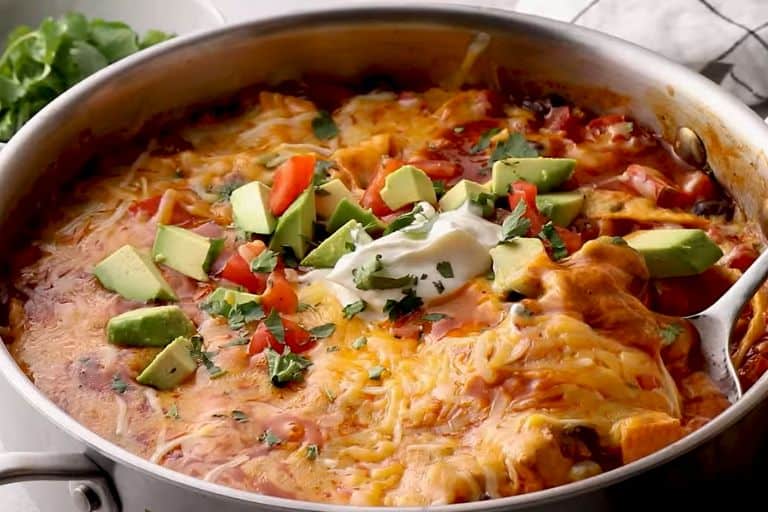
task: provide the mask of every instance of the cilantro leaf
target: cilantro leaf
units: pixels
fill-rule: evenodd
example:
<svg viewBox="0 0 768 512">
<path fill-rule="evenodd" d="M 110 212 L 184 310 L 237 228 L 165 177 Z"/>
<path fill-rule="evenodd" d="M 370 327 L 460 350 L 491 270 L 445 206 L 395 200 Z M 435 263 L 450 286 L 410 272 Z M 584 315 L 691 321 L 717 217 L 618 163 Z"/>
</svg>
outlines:
<svg viewBox="0 0 768 512">
<path fill-rule="evenodd" d="M 306 458 L 311 461 L 315 460 L 318 456 L 319 450 L 317 445 L 315 444 L 309 444 L 306 448 Z"/>
<path fill-rule="evenodd" d="M 430 313 L 423 316 L 422 320 L 429 322 L 436 322 L 443 319 L 448 318 L 449 318 L 449 315 L 442 313 Z"/>
<path fill-rule="evenodd" d="M 254 258 L 251 262 L 251 271 L 257 273 L 266 273 L 271 272 L 276 268 L 278 256 L 277 253 L 269 249 L 265 249 Z"/>
<path fill-rule="evenodd" d="M 421 205 L 417 204 L 411 211 L 396 218 L 386 227 L 383 234 L 384 236 L 400 230 L 414 223 L 416 219 L 416 215 L 422 213 L 423 209 Z"/>
<path fill-rule="evenodd" d="M 189 338 L 192 346 L 190 352 L 191 357 L 199 364 L 203 364 L 209 373 L 210 378 L 214 379 L 222 376 L 226 374 L 226 371 L 217 366 L 211 359 L 212 353 L 203 350 L 203 337 L 199 335 L 195 335 Z"/>
<path fill-rule="evenodd" d="M 471 204 L 477 205 L 480 209 L 483 217 L 489 217 L 493 213 L 495 206 L 496 196 L 491 193 L 482 192 L 473 198 L 471 196 L 469 200 Z"/>
<path fill-rule="evenodd" d="M 318 139 L 327 140 L 336 137 L 339 132 L 338 128 L 330 114 L 326 111 L 319 111 L 316 117 L 312 120 L 311 125 L 314 134 Z"/>
<path fill-rule="evenodd" d="M 501 128 L 495 127 L 484 132 L 476 143 L 470 148 L 469 152 L 472 154 L 476 154 L 488 148 L 491 142 L 491 138 L 501 132 Z"/>
<path fill-rule="evenodd" d="M 453 278 L 454 274 L 452 266 L 450 262 L 446 261 L 442 261 L 437 263 L 436 268 L 442 277 L 447 278 Z"/>
<path fill-rule="evenodd" d="M 234 420 L 239 423 L 244 423 L 249 421 L 249 419 L 247 415 L 242 411 L 238 410 L 233 410 L 232 412 L 231 410 L 231 415 Z"/>
<path fill-rule="evenodd" d="M 336 329 L 336 325 L 333 323 L 326 323 L 309 329 L 309 333 L 312 338 L 317 339 L 325 338 L 330 336 L 334 333 Z"/>
<path fill-rule="evenodd" d="M 392 277 L 386 274 L 384 267 L 381 261 L 383 255 L 377 254 L 373 259 L 359 267 L 352 270 L 353 281 L 358 289 L 363 290 L 373 290 L 396 289 L 411 285 L 415 282 L 416 278 L 411 275 L 407 275 L 399 277 Z"/>
<path fill-rule="evenodd" d="M 124 394 L 128 387 L 128 384 L 123 380 L 119 374 L 114 374 L 111 384 L 111 389 L 120 394 Z"/>
<path fill-rule="evenodd" d="M 357 350 L 361 349 L 367 345 L 367 338 L 364 336 L 360 336 L 352 342 L 352 347 Z"/>
<path fill-rule="evenodd" d="M 282 443 L 282 439 L 277 436 L 269 429 L 266 429 L 259 437 L 259 441 L 265 444 L 270 448 L 278 445 Z"/>
<path fill-rule="evenodd" d="M 492 166 L 495 162 L 506 158 L 519 157 L 537 157 L 539 154 L 532 144 L 527 141 L 523 134 L 517 132 L 512 134 L 504 141 L 499 142 L 493 150 L 489 159 L 489 166 Z"/>
<path fill-rule="evenodd" d="M 318 159 L 315 163 L 313 172 L 312 185 L 317 186 L 321 185 L 328 181 L 330 177 L 329 173 L 330 169 L 334 168 L 336 164 L 332 161 L 326 160 L 322 160 Z M 315 191 L 319 193 L 321 191 Z"/>
<path fill-rule="evenodd" d="M 176 403 L 173 403 L 168 409 L 165 415 L 167 417 L 171 419 L 178 419 L 181 417 L 180 416 L 178 412 L 178 408 Z"/>
<path fill-rule="evenodd" d="M 223 345 L 220 346 L 223 348 L 228 348 L 237 346 L 241 346 L 249 344 L 249 340 L 247 338 L 240 336 L 238 336 L 227 343 Z"/>
<path fill-rule="evenodd" d="M 282 355 L 270 348 L 266 348 L 265 352 L 268 365 L 269 377 L 273 385 L 277 387 L 282 387 L 291 382 L 303 380 L 303 373 L 308 367 L 312 365 L 311 361 L 297 354 L 291 352 L 287 349 Z"/>
<path fill-rule="evenodd" d="M 557 232 L 552 222 L 549 222 L 543 226 L 538 236 L 543 240 L 549 242 L 552 250 L 552 258 L 557 261 L 568 256 L 568 251 L 563 241 Z"/>
<path fill-rule="evenodd" d="M 444 195 L 446 191 L 446 186 L 444 181 L 440 180 L 434 180 L 432 183 L 436 196 L 438 199 Z"/>
<path fill-rule="evenodd" d="M 252 301 L 251 301 L 237 305 L 231 307 L 227 316 L 229 325 L 231 328 L 236 330 L 244 327 L 249 323 L 261 320 L 265 315 L 262 307 L 260 304 Z"/>
<path fill-rule="evenodd" d="M 364 311 L 368 306 L 367 302 L 361 299 L 355 302 L 345 305 L 342 310 L 343 316 L 344 318 L 349 319 Z"/>
<path fill-rule="evenodd" d="M 510 214 L 510 215 L 505 218 L 502 224 L 502 236 L 504 241 L 507 241 L 517 237 L 523 236 L 531 229 L 531 220 L 525 217 L 527 206 L 523 201 L 519 201 Z"/>
<path fill-rule="evenodd" d="M 281 344 L 285 344 L 285 329 L 282 320 L 276 310 L 272 309 L 267 317 L 263 320 L 264 324 L 277 341 Z"/>
<path fill-rule="evenodd" d="M 438 292 L 440 294 L 441 294 L 445 291 L 445 287 L 441 280 L 437 280 L 439 281 L 433 281 L 432 283 Z"/>
<path fill-rule="evenodd" d="M 371 367 L 368 371 L 368 375 L 370 379 L 375 380 L 380 380 L 383 373 L 383 372 L 387 369 L 382 366 L 379 365 Z"/>
<path fill-rule="evenodd" d="M 382 312 L 387 313 L 390 320 L 396 320 L 413 312 L 422 307 L 423 301 L 420 297 L 416 295 L 414 289 L 408 289 L 403 291 L 404 297 L 398 301 L 391 299 L 387 299 Z"/>
<path fill-rule="evenodd" d="M 683 332 L 683 328 L 680 324 L 672 323 L 674 324 L 669 324 L 659 329 L 659 333 L 662 339 L 662 343 L 665 347 L 675 342 L 678 337 Z"/>
<path fill-rule="evenodd" d="M 330 389 L 326 387 L 323 387 L 323 391 L 327 399 L 330 403 L 333 403 L 336 399 L 336 394 Z"/>
</svg>

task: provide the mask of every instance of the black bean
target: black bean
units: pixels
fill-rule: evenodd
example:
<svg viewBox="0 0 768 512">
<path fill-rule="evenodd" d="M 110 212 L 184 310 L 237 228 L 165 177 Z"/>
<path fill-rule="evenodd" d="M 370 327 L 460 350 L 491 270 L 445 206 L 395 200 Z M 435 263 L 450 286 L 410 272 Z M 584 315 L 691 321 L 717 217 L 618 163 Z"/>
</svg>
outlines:
<svg viewBox="0 0 768 512">
<path fill-rule="evenodd" d="M 718 200 L 705 200 L 695 203 L 691 210 L 693 214 L 705 216 L 716 216 L 723 215 L 729 220 L 733 217 L 734 206 L 732 201 L 728 199 L 720 199 Z"/>
</svg>

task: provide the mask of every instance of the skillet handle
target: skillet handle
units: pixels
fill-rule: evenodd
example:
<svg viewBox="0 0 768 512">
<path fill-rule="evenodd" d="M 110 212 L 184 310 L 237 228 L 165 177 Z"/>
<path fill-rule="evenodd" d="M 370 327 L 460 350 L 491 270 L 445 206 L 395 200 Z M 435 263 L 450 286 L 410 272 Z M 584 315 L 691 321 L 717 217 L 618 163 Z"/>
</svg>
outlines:
<svg viewBox="0 0 768 512">
<path fill-rule="evenodd" d="M 120 512 L 120 508 L 112 487 L 109 483 L 107 475 L 92 461 L 85 454 L 77 453 L 15 452 L 0 453 L 0 485 L 21 482 L 56 480 L 61 481 L 69 481 L 70 494 L 77 509 L 83 512 Z"/>
</svg>

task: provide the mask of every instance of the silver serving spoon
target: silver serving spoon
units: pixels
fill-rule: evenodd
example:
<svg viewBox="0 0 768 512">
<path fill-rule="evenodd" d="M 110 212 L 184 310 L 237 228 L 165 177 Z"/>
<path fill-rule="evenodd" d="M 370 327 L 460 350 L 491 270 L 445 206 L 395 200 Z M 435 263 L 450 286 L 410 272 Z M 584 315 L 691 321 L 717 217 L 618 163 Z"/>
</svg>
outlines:
<svg viewBox="0 0 768 512">
<path fill-rule="evenodd" d="M 768 277 L 768 249 L 756 259 L 748 269 L 717 302 L 700 313 L 686 317 L 693 325 L 699 333 L 701 350 L 705 361 L 705 371 L 725 395 L 731 403 L 735 403 L 742 395 L 741 385 L 730 355 L 729 347 L 732 330 L 741 311 Z"/>
</svg>

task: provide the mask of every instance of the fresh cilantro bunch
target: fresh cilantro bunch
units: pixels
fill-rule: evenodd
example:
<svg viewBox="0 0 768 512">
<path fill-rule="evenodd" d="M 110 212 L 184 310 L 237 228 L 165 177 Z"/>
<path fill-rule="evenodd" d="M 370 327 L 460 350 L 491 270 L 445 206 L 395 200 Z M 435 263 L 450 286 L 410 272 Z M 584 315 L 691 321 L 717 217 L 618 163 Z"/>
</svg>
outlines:
<svg viewBox="0 0 768 512">
<path fill-rule="evenodd" d="M 142 39 L 127 25 L 121 22 L 87 18 L 80 13 L 71 13 L 57 19 L 47 17 L 36 30 L 26 26 L 18 26 L 8 35 L 4 50 L 0 58 L 0 141 L 7 141 L 36 113 L 60 94 L 86 77 L 122 58 L 172 37 L 168 34 L 154 30 L 148 31 Z"/>
</svg>

